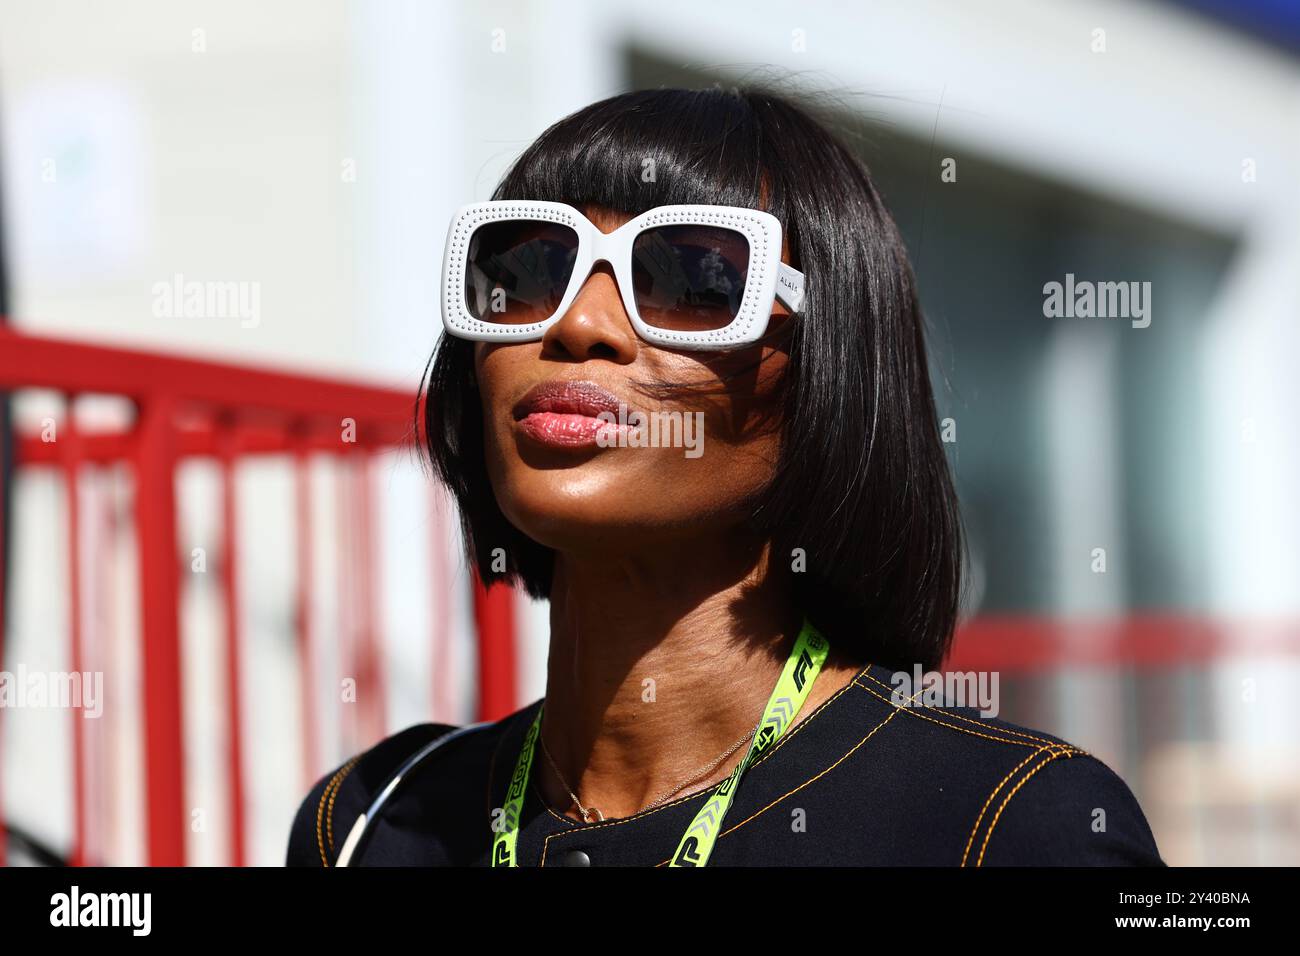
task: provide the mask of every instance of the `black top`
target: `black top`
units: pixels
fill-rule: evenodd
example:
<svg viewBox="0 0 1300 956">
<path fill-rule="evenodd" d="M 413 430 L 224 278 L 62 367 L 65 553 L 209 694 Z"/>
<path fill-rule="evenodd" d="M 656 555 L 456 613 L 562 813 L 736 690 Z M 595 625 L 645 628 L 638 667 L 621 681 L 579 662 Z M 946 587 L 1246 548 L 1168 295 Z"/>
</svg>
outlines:
<svg viewBox="0 0 1300 956">
<path fill-rule="evenodd" d="M 1129 787 L 1102 761 L 1058 738 L 960 707 L 900 707 L 891 702 L 890 669 L 871 664 L 757 758 L 743 777 L 708 866 L 789 865 L 1164 865 L 1146 820 Z M 349 865 L 488 865 L 491 850 L 493 809 L 502 807 L 523 739 L 541 703 L 540 699 L 503 719 L 450 741 L 407 774 L 372 823 L 367 840 Z M 627 818 L 582 824 L 546 807 L 536 785 L 536 760 L 522 811 L 517 849 L 520 865 L 666 865 L 713 785 Z M 349 832 L 397 768 L 424 745 L 454 728 L 441 724 L 419 724 L 387 738 L 319 780 L 302 803 L 292 826 L 287 857 L 288 865 L 333 866 Z"/>
</svg>

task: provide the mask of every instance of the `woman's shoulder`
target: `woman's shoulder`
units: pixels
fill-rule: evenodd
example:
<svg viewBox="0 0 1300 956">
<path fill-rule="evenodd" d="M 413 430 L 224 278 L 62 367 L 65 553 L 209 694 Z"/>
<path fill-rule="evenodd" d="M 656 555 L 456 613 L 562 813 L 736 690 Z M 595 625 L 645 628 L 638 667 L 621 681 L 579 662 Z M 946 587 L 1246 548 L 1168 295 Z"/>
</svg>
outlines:
<svg viewBox="0 0 1300 956">
<path fill-rule="evenodd" d="M 453 724 L 421 723 L 391 735 L 349 758 L 320 777 L 300 803 L 291 827 L 286 859 L 288 866 L 332 866 L 347 829 L 338 825 L 340 821 L 350 822 L 366 809 L 390 775 L 423 746 L 442 735 L 457 729 Z"/>
<path fill-rule="evenodd" d="M 1078 748 L 1047 750 L 1017 762 L 999 788 L 995 786 L 986 799 L 982 817 L 973 828 L 966 862 L 972 865 L 1164 866 L 1152 830 L 1133 792 L 1119 775 L 1098 757 Z"/>
<path fill-rule="evenodd" d="M 438 756 L 440 765 L 449 761 L 466 768 L 479 763 L 486 767 L 501 735 L 527 707 L 496 721 L 462 726 L 431 722 L 412 725 L 381 740 L 347 759 L 319 778 L 300 803 L 291 826 L 286 855 L 286 866 L 334 866 L 352 825 L 370 806 L 396 774 L 423 753 L 459 737 L 465 739 Z"/>
<path fill-rule="evenodd" d="M 921 813 L 934 802 L 961 818 L 962 865 L 1163 865 L 1150 826 L 1132 790 L 1108 764 L 1079 745 L 1055 735 L 997 717 L 997 694 L 980 693 L 977 678 L 926 691 L 912 675 L 902 676 L 881 666 L 866 667 L 855 682 L 870 721 L 887 721 L 894 727 L 888 747 L 901 787 Z"/>
</svg>

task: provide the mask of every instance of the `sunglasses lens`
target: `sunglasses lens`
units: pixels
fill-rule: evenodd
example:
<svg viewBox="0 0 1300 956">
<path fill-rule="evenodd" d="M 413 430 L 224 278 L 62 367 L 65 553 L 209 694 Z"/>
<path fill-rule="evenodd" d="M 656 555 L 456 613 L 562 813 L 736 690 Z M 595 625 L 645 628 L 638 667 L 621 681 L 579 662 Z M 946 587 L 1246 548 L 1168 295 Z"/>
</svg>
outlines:
<svg viewBox="0 0 1300 956">
<path fill-rule="evenodd" d="M 730 229 L 708 225 L 683 224 L 657 227 L 642 232 L 633 242 L 632 271 L 636 306 L 643 320 L 656 328 L 679 331 L 705 331 L 723 328 L 734 320 L 741 306 L 747 277 L 749 246 L 744 234 Z"/>
<path fill-rule="evenodd" d="M 470 314 L 481 321 L 512 325 L 532 323 L 546 319 L 558 309 L 569 283 L 579 243 L 577 233 L 569 226 L 538 220 L 506 220 L 484 224 L 475 230 L 468 245 L 465 287 L 466 306 Z"/>
</svg>

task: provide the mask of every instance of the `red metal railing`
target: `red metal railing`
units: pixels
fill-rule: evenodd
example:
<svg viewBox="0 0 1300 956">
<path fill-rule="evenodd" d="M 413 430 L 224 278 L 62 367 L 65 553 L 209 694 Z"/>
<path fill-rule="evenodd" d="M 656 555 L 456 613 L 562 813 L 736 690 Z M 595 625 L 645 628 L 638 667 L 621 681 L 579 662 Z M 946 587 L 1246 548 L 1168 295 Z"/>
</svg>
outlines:
<svg viewBox="0 0 1300 956">
<path fill-rule="evenodd" d="M 295 464 L 297 586 L 295 595 L 298 660 L 303 673 L 314 674 L 312 560 L 314 540 L 308 463 L 313 455 L 335 456 L 348 470 L 353 509 L 340 509 L 341 528 L 359 544 L 354 570 L 358 593 L 339 587 L 342 610 L 357 622 L 353 660 L 358 686 L 366 686 L 364 740 L 384 735 L 381 637 L 377 607 L 378 572 L 373 549 L 374 509 L 369 464 L 377 452 L 413 442 L 413 393 L 306 375 L 21 334 L 0 324 L 0 391 L 34 388 L 54 390 L 64 395 L 64 414 L 55 443 L 20 434 L 16 442 L 16 464 L 23 468 L 60 468 L 66 480 L 70 614 L 69 655 L 72 672 L 83 670 L 78 470 L 88 464 L 126 464 L 134 477 L 134 511 L 138 562 L 148 863 L 181 866 L 185 861 L 185 811 L 176 483 L 178 464 L 196 456 L 215 458 L 220 467 L 223 556 L 220 579 L 225 606 L 225 685 L 227 708 L 230 863 L 245 862 L 244 729 L 240 724 L 238 538 L 235 466 L 250 455 L 290 454 Z M 494 719 L 517 708 L 511 593 L 502 586 L 486 591 L 476 582 L 472 601 L 478 629 L 478 719 Z M 130 428 L 110 433 L 82 433 L 73 414 L 78 395 L 119 395 L 132 401 L 136 417 Z M 73 863 L 86 862 L 87 761 L 81 720 L 73 719 L 74 811 Z M 313 730 L 317 719 L 309 680 L 302 681 L 304 779 L 323 771 Z M 435 615 L 435 693 L 448 692 L 446 623 Z M 343 420 L 353 423 L 348 440 L 340 439 Z M 4 620 L 3 591 L 0 587 L 0 627 Z"/>
</svg>

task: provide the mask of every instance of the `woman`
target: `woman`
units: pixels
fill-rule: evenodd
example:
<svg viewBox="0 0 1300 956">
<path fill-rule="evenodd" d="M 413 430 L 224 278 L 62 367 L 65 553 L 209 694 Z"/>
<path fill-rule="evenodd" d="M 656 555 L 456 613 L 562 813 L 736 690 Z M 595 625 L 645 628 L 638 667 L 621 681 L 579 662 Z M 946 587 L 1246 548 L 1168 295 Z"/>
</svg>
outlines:
<svg viewBox="0 0 1300 956">
<path fill-rule="evenodd" d="M 957 504 L 936 421 L 916 291 L 902 241 L 869 176 L 851 152 L 803 109 L 767 91 L 715 90 L 630 92 L 589 106 L 549 128 L 519 159 L 488 203 L 465 207 L 452 224 L 444 269 L 444 336 L 433 359 L 424 408 L 434 468 L 458 499 L 467 549 L 483 580 L 508 580 L 550 603 L 551 632 L 545 697 L 494 723 L 463 728 L 420 724 L 385 740 L 322 779 L 301 805 L 290 840 L 288 862 L 307 865 L 879 865 L 1163 864 L 1133 794 L 1106 765 L 1065 741 L 960 707 L 928 704 L 897 675 L 938 668 L 949 648 L 957 613 L 962 549 Z"/>
</svg>

